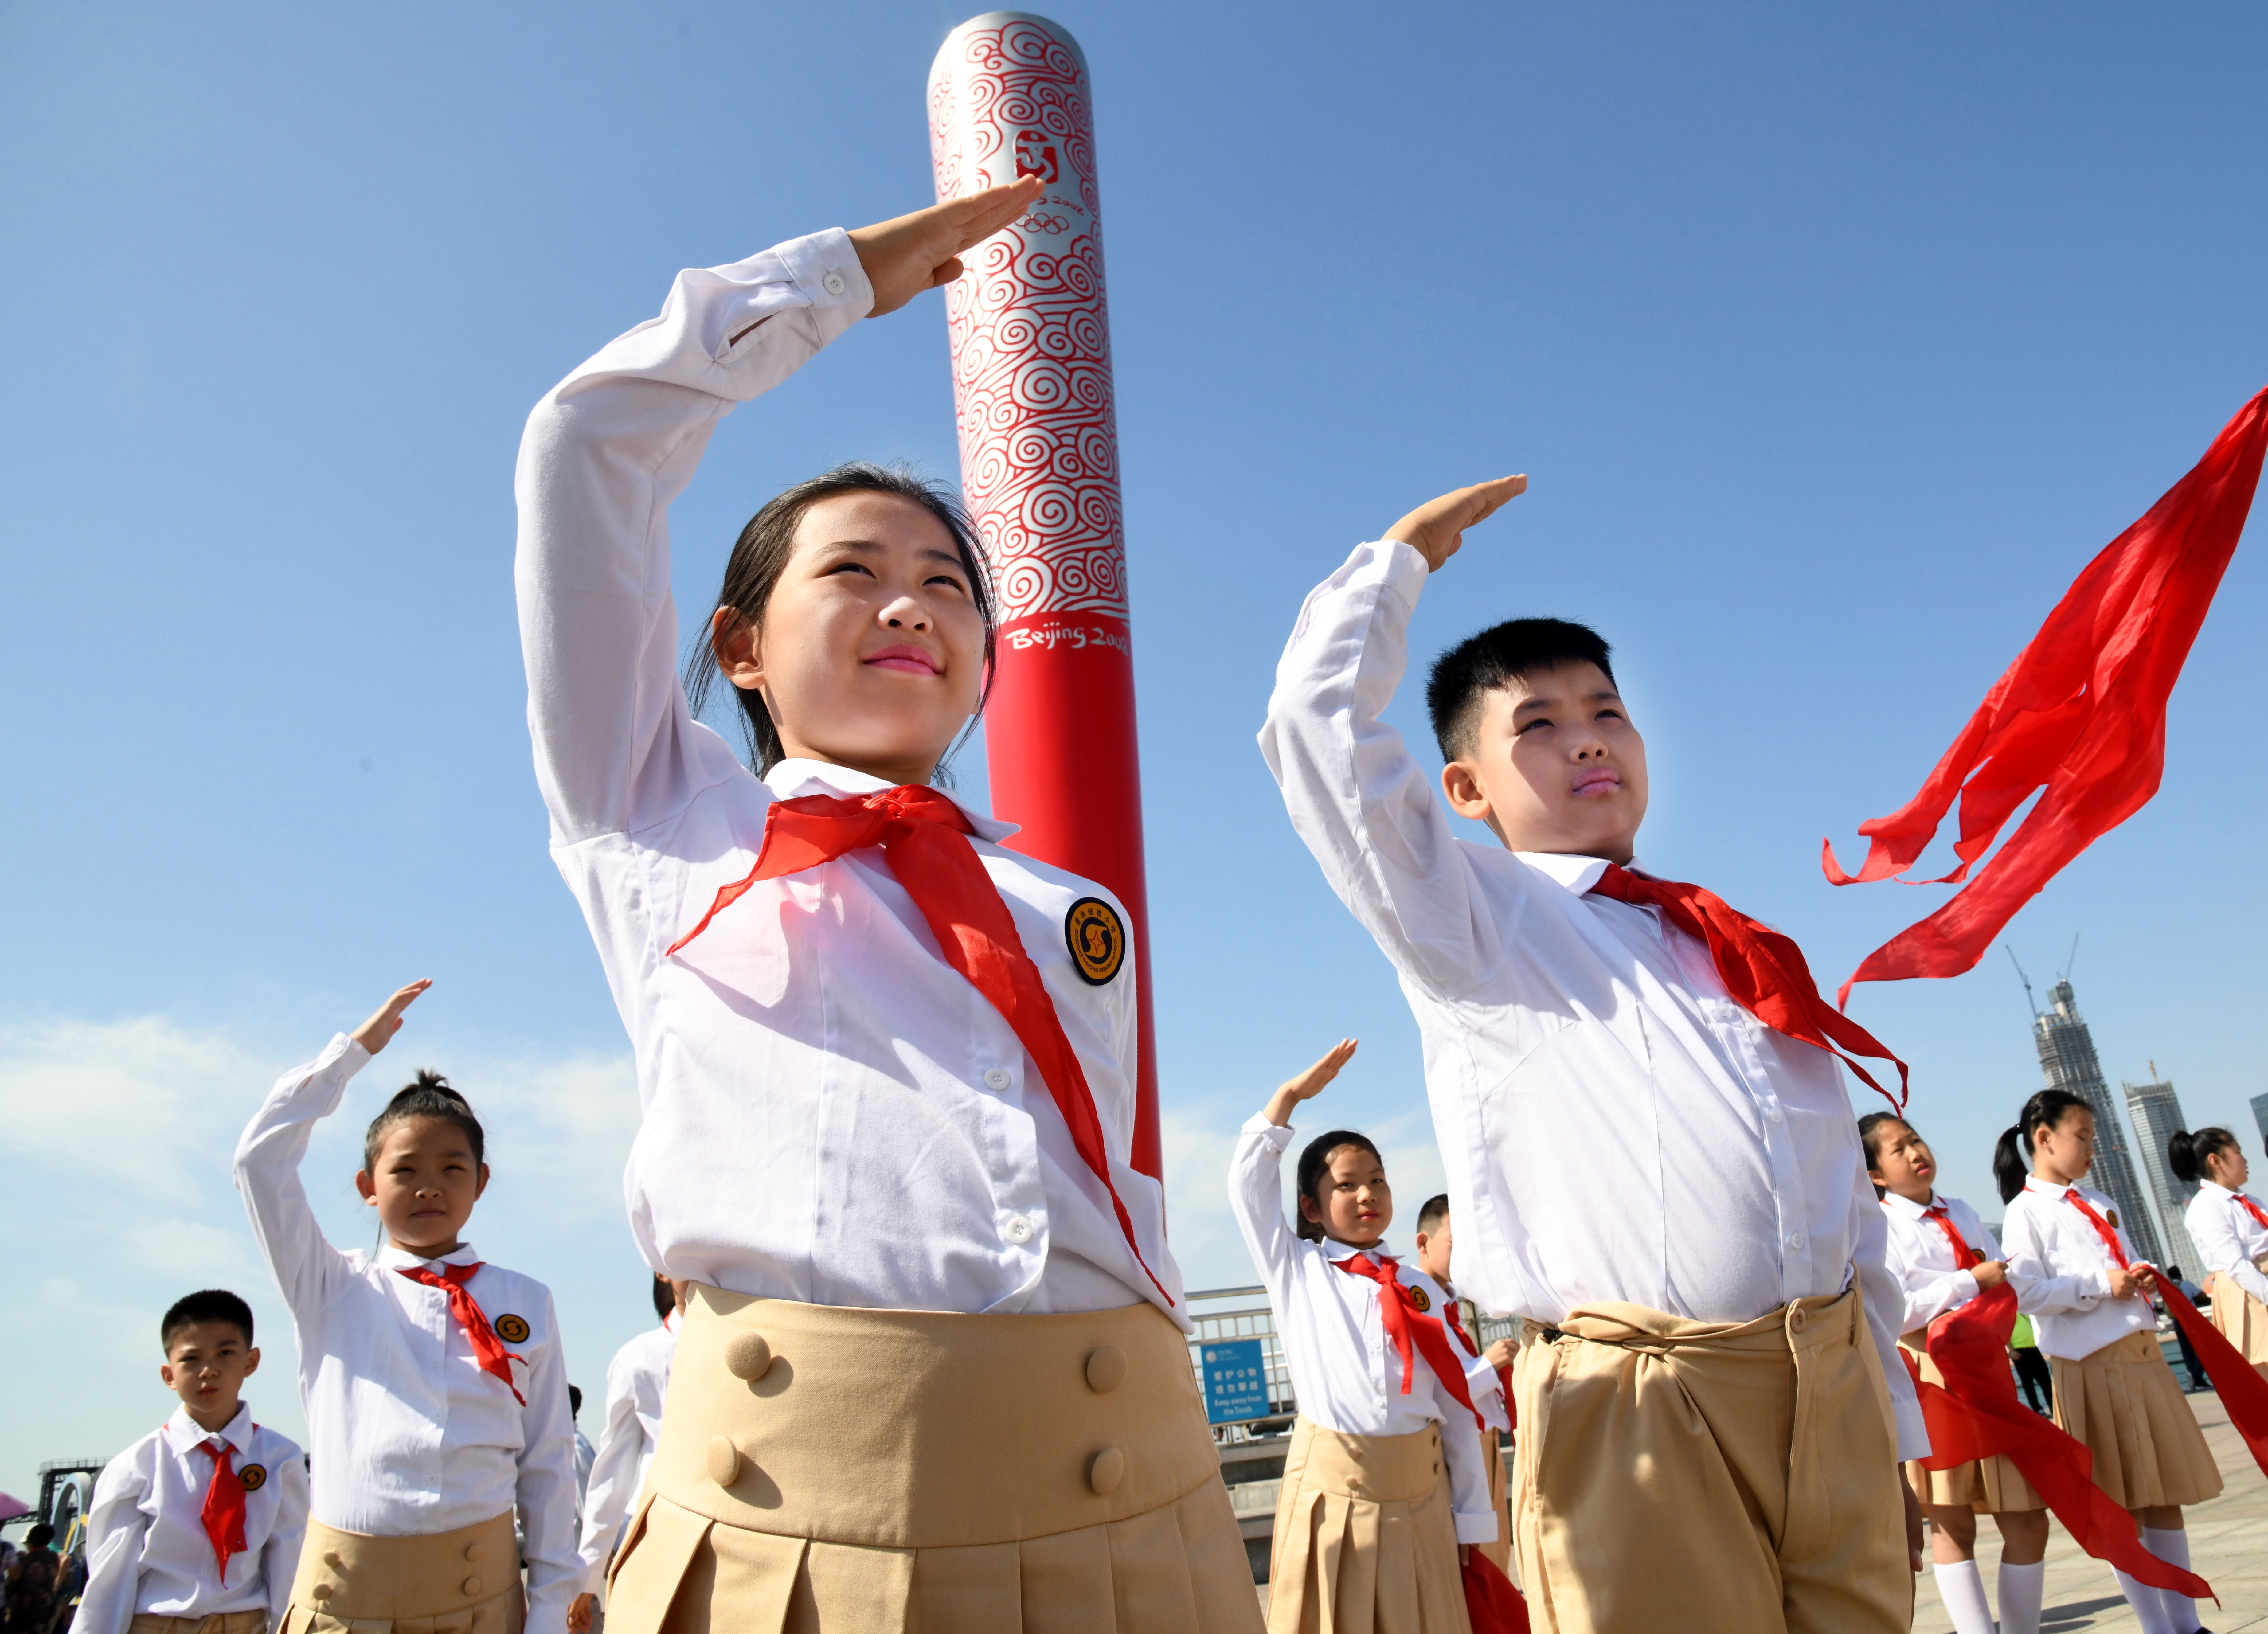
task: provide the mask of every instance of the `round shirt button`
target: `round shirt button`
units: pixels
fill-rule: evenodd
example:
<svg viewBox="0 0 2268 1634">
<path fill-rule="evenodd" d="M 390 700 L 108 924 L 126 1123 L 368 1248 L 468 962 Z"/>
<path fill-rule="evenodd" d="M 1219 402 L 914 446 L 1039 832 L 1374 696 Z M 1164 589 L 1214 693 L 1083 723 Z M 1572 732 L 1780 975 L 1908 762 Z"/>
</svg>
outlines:
<svg viewBox="0 0 2268 1634">
<path fill-rule="evenodd" d="M 1807 1240 L 1804 1233 L 1797 1233 L 1791 1235 L 1787 1240 L 1789 1248 L 1799 1251 L 1804 1248 Z"/>
<path fill-rule="evenodd" d="M 1033 1225 L 1027 1218 L 1020 1214 L 1010 1217 L 1005 1225 L 1005 1233 L 1010 1241 L 1016 1244 L 1022 1244 L 1029 1240 L 1034 1233 Z"/>
<path fill-rule="evenodd" d="M 843 294 L 847 287 L 847 283 L 839 272 L 830 270 L 822 278 L 822 286 L 828 295 L 838 297 Z"/>
<path fill-rule="evenodd" d="M 1010 1073 L 1003 1068 L 994 1067 L 983 1072 L 983 1081 L 987 1087 L 997 1092 L 1007 1089 L 1012 1080 Z"/>
<path fill-rule="evenodd" d="M 1808 1325 L 1808 1312 L 1802 1307 L 1799 1306 L 1790 1309 L 1787 1324 L 1791 1333 L 1800 1334 Z"/>
<path fill-rule="evenodd" d="M 1783 1115 L 1780 1104 L 1776 1099 L 1766 1103 L 1766 1115 L 1768 1121 L 1776 1125 L 1783 1122 Z"/>
</svg>

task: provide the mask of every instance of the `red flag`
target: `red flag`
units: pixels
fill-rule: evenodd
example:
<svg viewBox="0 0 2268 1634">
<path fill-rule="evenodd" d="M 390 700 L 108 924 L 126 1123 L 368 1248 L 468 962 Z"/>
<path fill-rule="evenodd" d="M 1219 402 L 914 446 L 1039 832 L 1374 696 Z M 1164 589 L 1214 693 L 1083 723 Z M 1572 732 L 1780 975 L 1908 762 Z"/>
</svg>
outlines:
<svg viewBox="0 0 2268 1634">
<path fill-rule="evenodd" d="M 1959 865 L 1934 884 L 1961 882 L 2023 800 L 2041 790 L 2038 804 L 1977 878 L 1936 911 L 1871 953 L 1837 992 L 1840 1007 L 1856 982 L 1956 975 L 1971 968 L 2007 919 L 2090 843 L 2139 809 L 2157 791 L 2162 772 L 2167 701 L 2243 528 L 2268 444 L 2268 390 L 2262 391 L 2228 423 L 2199 463 L 2090 563 L 1992 690 L 1912 800 L 1896 813 L 1860 825 L 1871 848 L 1858 874 L 1845 874 L 1823 841 L 1822 867 L 1833 885 L 1881 880 L 1913 865 L 1957 797 L 1961 803 Z"/>
</svg>

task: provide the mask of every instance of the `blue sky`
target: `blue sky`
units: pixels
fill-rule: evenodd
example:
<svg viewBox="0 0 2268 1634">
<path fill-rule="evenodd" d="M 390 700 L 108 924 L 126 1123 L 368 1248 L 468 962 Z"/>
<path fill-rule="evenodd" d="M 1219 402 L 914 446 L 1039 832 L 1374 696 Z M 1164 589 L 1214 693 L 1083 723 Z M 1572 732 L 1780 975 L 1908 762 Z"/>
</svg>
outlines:
<svg viewBox="0 0 2268 1634">
<path fill-rule="evenodd" d="M 1438 1176 L 1409 1018 L 1386 968 L 1296 844 L 1253 743 L 1278 650 L 1307 587 L 1419 499 L 1482 475 L 1526 469 L 1534 487 L 1433 584 L 1413 634 L 1418 653 L 1521 611 L 1588 619 L 1608 634 L 1654 769 L 1644 857 L 1797 933 L 1828 985 L 1942 892 L 1824 885 L 1816 846 L 1902 803 L 2080 567 L 2181 474 L 2268 372 L 2265 18 L 2250 7 L 1246 6 L 1059 4 L 1094 67 L 1146 789 L 1161 1073 L 1175 1244 L 1194 1286 L 1246 1277 L 1219 1185 L 1232 1131 L 1272 1085 L 1349 1030 L 1366 1045 L 1325 1106 L 1382 1134 L 1409 1209 Z M 267 1084 L 414 975 L 439 984 L 308 1163 L 310 1189 L 342 1242 L 368 1237 L 350 1189 L 354 1130 L 414 1064 L 448 1070 L 490 1115 L 498 1174 L 472 1240 L 557 1289 L 575 1376 L 595 1394 L 611 1351 L 649 1317 L 619 1205 L 619 1165 L 637 1115 L 625 1044 L 583 927 L 544 850 L 511 597 L 511 461 L 527 407 L 580 358 L 656 309 L 674 272 L 926 202 L 925 70 L 959 8 L 838 4 L 0 9 L 0 492 L 6 492 L 0 835 L 14 857 L 0 965 L 0 1221 L 11 1248 L 0 1486 L 23 1494 L 40 1459 L 110 1453 L 163 1417 L 154 1327 L 173 1294 L 216 1280 L 254 1294 L 274 1376 L 254 1399 L 289 1429 L 291 1342 L 225 1177 L 226 1151 Z M 2164 791 L 2017 918 L 2010 938 L 2042 986 L 2080 935 L 2074 982 L 2113 1082 L 2159 1064 L 2198 1122 L 2248 1122 L 2257 1060 L 2264 575 L 2257 543 L 2239 552 L 2175 698 Z M 764 497 L 844 457 L 906 458 L 948 477 L 957 470 L 942 305 L 934 298 L 862 330 L 725 427 L 675 517 L 680 599 L 710 596 L 732 535 Z M 1915 1115 L 1946 1161 L 1948 1189 L 1988 1203 L 1988 1143 L 2038 1079 L 2015 977 L 1999 952 L 1964 979 L 1859 990 L 1852 1011 L 1915 1065 Z"/>
</svg>

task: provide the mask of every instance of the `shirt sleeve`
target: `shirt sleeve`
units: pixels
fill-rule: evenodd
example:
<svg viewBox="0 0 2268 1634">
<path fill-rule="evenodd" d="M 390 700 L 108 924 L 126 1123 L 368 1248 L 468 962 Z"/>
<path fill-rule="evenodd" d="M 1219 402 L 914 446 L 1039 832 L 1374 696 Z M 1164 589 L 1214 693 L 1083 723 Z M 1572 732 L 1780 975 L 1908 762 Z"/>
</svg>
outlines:
<svg viewBox="0 0 2268 1634">
<path fill-rule="evenodd" d="M 602 1593 L 607 1569 L 633 1498 L 644 1432 L 637 1411 L 635 1368 L 627 1351 L 617 1355 L 608 1369 L 606 1420 L 590 1475 L 582 1520 L 579 1552 L 585 1572 L 583 1592 Z"/>
<path fill-rule="evenodd" d="M 309 1206 L 298 1171 L 316 1122 L 337 1109 L 350 1079 L 372 1058 L 364 1047 L 342 1033 L 314 1060 L 282 1076 L 242 1135 L 234 1159 L 235 1177 L 254 1234 L 289 1306 L 296 1314 L 323 1308 L 353 1275 L 348 1258 L 327 1240 Z"/>
<path fill-rule="evenodd" d="M 275 1522 L 261 1552 L 262 1578 L 269 1601 L 270 1630 L 281 1628 L 290 1604 L 310 1509 L 310 1476 L 302 1451 L 296 1446 L 274 1467 L 273 1478 L 280 1483 L 280 1498 Z"/>
<path fill-rule="evenodd" d="M 151 1449 L 147 1440 L 111 1461 L 98 1477 L 86 1521 L 87 1578 L 71 1627 L 71 1634 L 125 1634 L 135 1614 L 140 1561 L 149 1520 L 142 1506 L 150 1491 L 150 1473 L 140 1456 Z"/>
<path fill-rule="evenodd" d="M 543 1331 L 554 1336 L 533 1358 L 528 1375 L 516 1497 L 525 1542 L 528 1604 L 526 1634 L 564 1634 L 567 1613 L 583 1586 L 585 1571 L 577 1547 L 577 1505 L 572 1424 L 563 1355 L 555 1303 L 546 1290 Z"/>
<path fill-rule="evenodd" d="M 529 416 L 514 477 L 519 523 L 515 575 L 538 777 L 558 845 L 635 829 L 668 814 L 724 777 L 747 774 L 712 733 L 696 737 L 676 674 L 679 632 L 671 593 L 667 508 L 691 479 L 715 426 L 733 407 L 773 388 L 872 309 L 873 293 L 846 233 L 829 229 L 721 268 L 680 273 L 659 315 L 612 342 L 548 394 Z"/>
<path fill-rule="evenodd" d="M 2012 1276 L 2019 1277 L 2023 1309 L 2029 1314 L 2051 1314 L 2092 1310 L 2110 1292 L 2107 1273 L 2099 1267 L 2058 1274 L 2048 1232 L 2023 1193 L 2011 1202 L 2003 1224 L 2004 1245 Z"/>
<path fill-rule="evenodd" d="M 1495 969 L 1501 945 L 1498 925 L 1479 908 L 1463 855 L 1432 777 L 1381 716 L 1407 668 L 1407 623 L 1428 573 L 1424 556 L 1405 542 L 1361 544 L 1342 567 L 1308 596 L 1281 659 L 1259 743 L 1293 823 L 1335 891 L 1400 971 L 1431 995 L 1452 998 L 1469 990 Z"/>
<path fill-rule="evenodd" d="M 1900 1461 L 1926 1457 L 1931 1447 L 1914 1386 L 1897 1350 L 1898 1320 L 1905 1309 L 1903 1291 L 1886 1263 L 1887 1223 L 1863 1163 L 1854 1157 L 1850 1238 L 1853 1245 L 1853 1265 L 1865 1316 L 1874 1342 L 1892 1407 Z"/>
<path fill-rule="evenodd" d="M 2268 1304 L 2268 1279 L 2244 1254 L 2231 1208 L 2218 1199 L 2208 1198 L 2205 1205 L 2189 1210 L 2184 1222 L 2200 1258 L 2200 1270 L 2229 1277 L 2250 1296 Z"/>
<path fill-rule="evenodd" d="M 1228 1181 L 1229 1202 L 1258 1274 L 1281 1321 L 1289 1309 L 1298 1240 L 1285 1217 L 1281 1198 L 1281 1167 L 1283 1153 L 1294 1134 L 1292 1128 L 1270 1124 L 1264 1114 L 1257 1114 L 1244 1126 L 1233 1155 Z"/>
<path fill-rule="evenodd" d="M 1473 1414 L 1436 1380 L 1432 1386 L 1440 1413 L 1440 1425 L 1444 1455 L 1448 1466 L 1453 1515 L 1459 1544 L 1485 1544 L 1498 1541 L 1501 1520 L 1491 1499 L 1484 1460 L 1484 1447 L 1479 1424 Z"/>
</svg>

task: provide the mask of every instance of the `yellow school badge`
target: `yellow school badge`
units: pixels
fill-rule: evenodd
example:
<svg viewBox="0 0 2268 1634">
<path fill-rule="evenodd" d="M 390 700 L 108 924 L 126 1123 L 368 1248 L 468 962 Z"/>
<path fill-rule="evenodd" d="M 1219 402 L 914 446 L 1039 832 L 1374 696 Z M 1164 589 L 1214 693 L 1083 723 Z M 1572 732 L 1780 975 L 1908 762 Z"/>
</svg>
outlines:
<svg viewBox="0 0 2268 1634">
<path fill-rule="evenodd" d="M 2119 1228 L 2120 1223 L 2117 1210 L 2113 1208 L 2107 1211 L 2107 1216 L 2108 1223 L 2115 1229 Z"/>
<path fill-rule="evenodd" d="M 257 1490 L 264 1484 L 267 1478 L 267 1471 L 263 1467 L 255 1464 L 247 1466 L 236 1472 L 242 1489 L 247 1492 Z"/>
<path fill-rule="evenodd" d="M 494 1325 L 497 1336 L 506 1343 L 516 1343 L 526 1341 L 530 1336 L 531 1329 L 527 1321 L 519 1314 L 507 1314 L 498 1318 Z"/>
<path fill-rule="evenodd" d="M 1066 942 L 1074 964 L 1083 979 L 1094 986 L 1106 984 L 1115 977 L 1123 965 L 1127 946 L 1124 926 L 1116 910 L 1109 903 L 1093 896 L 1076 901 L 1069 911 L 1064 924 Z"/>
<path fill-rule="evenodd" d="M 1406 1289 L 1409 1306 L 1421 1314 L 1431 1311 L 1431 1299 L 1424 1289 L 1412 1286 Z"/>
</svg>

